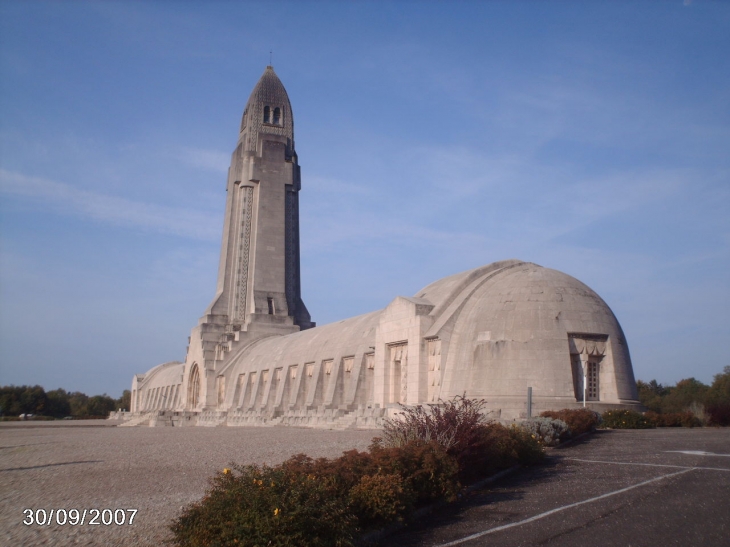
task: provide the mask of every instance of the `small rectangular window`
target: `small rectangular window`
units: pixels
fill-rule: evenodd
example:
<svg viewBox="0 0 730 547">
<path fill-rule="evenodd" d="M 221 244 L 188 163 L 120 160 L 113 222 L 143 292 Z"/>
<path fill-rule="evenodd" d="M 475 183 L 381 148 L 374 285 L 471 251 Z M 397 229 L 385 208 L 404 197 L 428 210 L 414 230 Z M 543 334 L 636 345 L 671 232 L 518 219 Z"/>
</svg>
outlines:
<svg viewBox="0 0 730 547">
<path fill-rule="evenodd" d="M 599 363 L 588 361 L 586 398 L 587 400 L 598 401 L 599 399 Z"/>
<path fill-rule="evenodd" d="M 274 301 L 272 297 L 267 297 L 268 309 L 268 314 L 273 315 L 275 314 L 275 310 Z"/>
</svg>

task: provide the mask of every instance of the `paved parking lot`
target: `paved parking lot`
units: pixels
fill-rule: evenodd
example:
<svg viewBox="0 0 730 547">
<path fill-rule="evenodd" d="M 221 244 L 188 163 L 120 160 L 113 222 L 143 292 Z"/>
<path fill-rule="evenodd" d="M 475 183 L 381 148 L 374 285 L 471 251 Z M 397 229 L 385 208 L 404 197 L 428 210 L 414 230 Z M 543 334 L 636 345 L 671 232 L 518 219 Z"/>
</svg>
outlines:
<svg viewBox="0 0 730 547">
<path fill-rule="evenodd" d="M 233 462 L 277 464 L 300 451 L 315 457 L 335 457 L 352 448 L 364 450 L 377 431 L 335 431 L 280 427 L 243 428 L 227 427 L 152 428 L 148 427 L 104 427 L 113 424 L 105 421 L 81 422 L 59 422 L 38 423 L 8 422 L 0 425 L 0 546 L 19 547 L 112 546 L 161 547 L 170 536 L 167 526 L 186 504 L 201 499 L 208 485 L 208 478 Z M 64 524 L 24 525 L 28 508 L 50 511 L 54 509 L 76 510 L 107 509 L 111 511 L 137 509 L 133 525 L 110 522 L 107 526 L 100 517 L 93 525 L 69 521 Z"/>
<path fill-rule="evenodd" d="M 573 446 L 551 451 L 546 465 L 522 470 L 500 481 L 487 490 L 473 494 L 457 505 L 448 507 L 389 538 L 386 546 L 474 547 L 487 545 L 505 547 L 539 545 L 589 547 L 615 546 L 646 547 L 678 545 L 718 547 L 730 545 L 730 429 L 685 429 L 664 428 L 652 430 L 602 431 L 576 442 Z"/>
<path fill-rule="evenodd" d="M 518 471 L 456 505 L 447 506 L 415 526 L 411 526 L 383 542 L 389 547 L 461 545 L 465 547 L 539 545 L 592 547 L 611 546 L 730 546 L 730 429 L 720 429 L 667 429 L 599 432 L 563 449 L 552 450 L 546 464 Z M 161 545 L 168 536 L 167 525 L 185 503 L 201 498 L 210 475 L 232 461 L 276 463 L 297 452 L 333 457 L 350 448 L 364 449 L 376 431 L 341 432 L 290 428 L 183 428 L 41 427 L 19 424 L 0 428 L 0 545 Z M 55 508 L 138 508 L 134 526 L 22 526 L 22 509 L 29 507 Z"/>
</svg>

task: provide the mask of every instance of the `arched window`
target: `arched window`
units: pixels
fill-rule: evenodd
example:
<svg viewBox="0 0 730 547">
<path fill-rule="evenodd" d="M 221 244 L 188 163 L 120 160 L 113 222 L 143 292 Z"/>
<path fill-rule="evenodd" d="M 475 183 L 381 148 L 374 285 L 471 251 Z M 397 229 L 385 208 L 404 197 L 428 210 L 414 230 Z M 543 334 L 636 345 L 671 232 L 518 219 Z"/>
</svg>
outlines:
<svg viewBox="0 0 730 547">
<path fill-rule="evenodd" d="M 273 123 L 276 125 L 281 125 L 281 111 L 279 107 L 276 107 L 274 110 L 273 119 Z"/>
<path fill-rule="evenodd" d="M 271 121 L 271 110 L 269 106 L 265 106 L 264 109 L 264 123 L 270 123 Z"/>
</svg>

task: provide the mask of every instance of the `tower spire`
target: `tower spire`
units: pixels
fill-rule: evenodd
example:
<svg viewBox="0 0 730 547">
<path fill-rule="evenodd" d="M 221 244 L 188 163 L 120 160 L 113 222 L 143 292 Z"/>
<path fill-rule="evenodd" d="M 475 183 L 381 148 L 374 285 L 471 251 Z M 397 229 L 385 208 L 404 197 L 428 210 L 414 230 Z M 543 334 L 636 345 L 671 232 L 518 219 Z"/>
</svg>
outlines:
<svg viewBox="0 0 730 547">
<path fill-rule="evenodd" d="M 293 117 L 291 106 L 286 90 L 271 66 L 267 66 L 251 94 L 243 113 L 237 146 L 232 155 L 227 185 L 226 212 L 216 297 L 206 313 L 225 320 L 227 329 L 232 331 L 271 330 L 282 334 L 314 326 L 301 298 L 300 269 L 298 195 L 300 188 L 300 171 L 294 146 Z"/>
</svg>

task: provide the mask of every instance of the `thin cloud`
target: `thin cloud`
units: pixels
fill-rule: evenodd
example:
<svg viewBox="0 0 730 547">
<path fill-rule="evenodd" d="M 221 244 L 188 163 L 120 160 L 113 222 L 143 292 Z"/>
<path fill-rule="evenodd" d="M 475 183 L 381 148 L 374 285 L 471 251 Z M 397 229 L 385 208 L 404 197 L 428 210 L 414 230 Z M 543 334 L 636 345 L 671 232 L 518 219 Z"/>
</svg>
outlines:
<svg viewBox="0 0 730 547">
<path fill-rule="evenodd" d="M 78 189 L 68 184 L 43 178 L 29 176 L 19 173 L 0 169 L 0 190 L 3 194 L 27 197 L 65 213 L 113 225 L 134 227 L 199 240 L 214 241 L 220 238 L 219 215 L 143 202 Z"/>
<path fill-rule="evenodd" d="M 364 195 L 373 194 L 372 189 L 363 185 L 346 182 L 338 179 L 313 175 L 306 178 L 306 185 L 307 189 L 316 192 L 325 192 L 329 194 L 335 193 L 342 194 L 353 194 Z"/>
<path fill-rule="evenodd" d="M 216 150 L 193 148 L 185 148 L 180 157 L 181 160 L 193 166 L 200 168 L 217 172 L 226 173 L 230 162 L 230 154 Z"/>
</svg>

